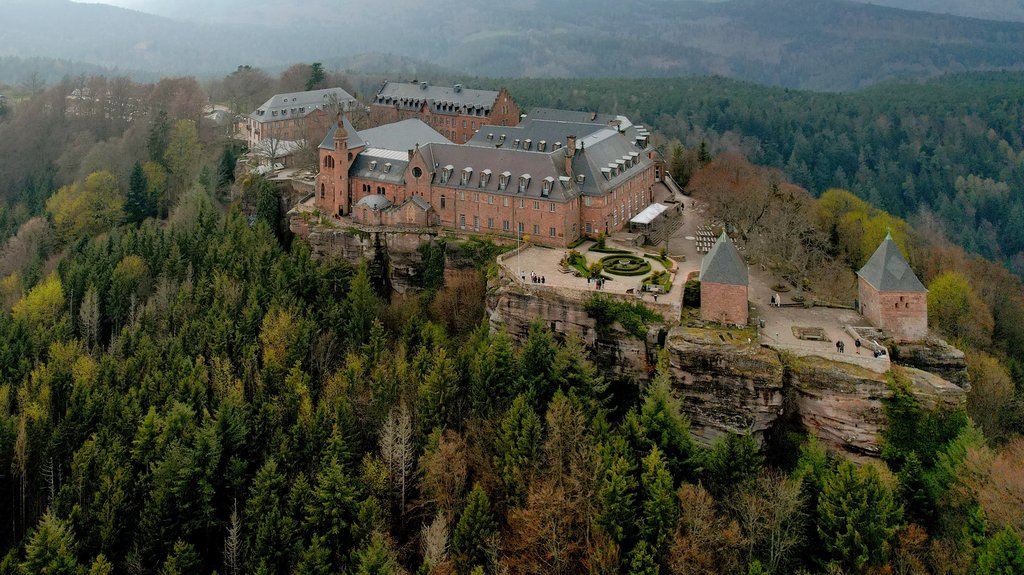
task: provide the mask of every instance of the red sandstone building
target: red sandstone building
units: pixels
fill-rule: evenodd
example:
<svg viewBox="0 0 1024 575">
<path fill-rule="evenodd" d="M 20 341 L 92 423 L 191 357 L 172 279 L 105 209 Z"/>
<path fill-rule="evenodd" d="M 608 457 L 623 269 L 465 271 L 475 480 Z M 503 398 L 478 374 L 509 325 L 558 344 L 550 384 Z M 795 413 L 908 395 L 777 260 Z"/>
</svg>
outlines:
<svg viewBox="0 0 1024 575">
<path fill-rule="evenodd" d="M 724 231 L 702 261 L 700 275 L 701 318 L 705 321 L 720 323 L 726 325 L 746 325 L 748 320 L 748 270 L 746 264 L 733 243 Z"/>
<path fill-rule="evenodd" d="M 256 110 L 248 115 L 245 120 L 246 136 L 250 149 L 256 149 L 261 141 L 295 141 L 315 136 L 314 143 L 319 140 L 333 122 L 338 112 L 351 110 L 357 102 L 349 93 L 339 87 L 319 90 L 275 95 Z"/>
<path fill-rule="evenodd" d="M 385 82 L 370 106 L 372 123 L 376 125 L 386 124 L 408 119 L 419 119 L 452 142 L 459 144 L 468 142 L 477 131 L 487 125 L 514 126 L 520 122 L 520 109 L 505 89 L 494 91 L 464 89 L 459 83 L 452 87 L 432 86 L 425 82 L 402 83 Z"/>
<path fill-rule="evenodd" d="M 346 118 L 332 127 L 320 148 L 320 173 L 317 178 L 316 206 L 327 215 L 349 217 L 358 224 L 447 228 L 461 232 L 511 237 L 530 235 L 530 242 L 563 247 L 584 235 L 622 231 L 629 219 L 651 204 L 653 187 L 663 169 L 663 161 L 649 143 L 649 133 L 620 116 L 611 123 L 588 123 L 529 120 L 516 127 L 487 126 L 467 145 L 452 144 L 417 118 L 358 132 Z"/>
<path fill-rule="evenodd" d="M 928 332 L 927 315 L 927 290 L 914 273 L 891 236 L 888 235 L 858 274 L 859 310 L 873 325 L 885 331 L 897 340 L 914 341 L 925 338 Z"/>
</svg>

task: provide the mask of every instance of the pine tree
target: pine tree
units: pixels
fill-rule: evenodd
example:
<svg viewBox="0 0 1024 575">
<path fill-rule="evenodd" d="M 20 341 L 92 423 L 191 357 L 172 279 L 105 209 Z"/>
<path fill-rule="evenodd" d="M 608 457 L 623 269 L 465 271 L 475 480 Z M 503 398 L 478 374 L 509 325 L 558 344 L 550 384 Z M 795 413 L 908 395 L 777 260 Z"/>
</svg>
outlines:
<svg viewBox="0 0 1024 575">
<path fill-rule="evenodd" d="M 332 575 L 336 572 L 332 566 L 330 555 L 330 549 L 325 536 L 314 535 L 310 543 L 303 552 L 299 561 L 294 571 L 294 575 Z"/>
<path fill-rule="evenodd" d="M 170 140 L 171 124 L 166 110 L 160 110 L 154 119 L 148 137 L 147 144 L 150 160 L 166 168 L 168 167 L 167 161 L 165 156 Z"/>
<path fill-rule="evenodd" d="M 70 523 L 48 511 L 41 519 L 36 529 L 29 538 L 25 551 L 25 559 L 20 565 L 20 572 L 25 575 L 35 575 L 43 573 L 57 575 L 78 575 L 80 568 L 76 555 L 78 546 Z"/>
<path fill-rule="evenodd" d="M 557 388 L 568 394 L 572 394 L 579 398 L 591 409 L 600 406 L 607 397 L 608 386 L 593 363 L 589 360 L 584 342 L 578 334 L 570 332 L 561 348 L 557 350 L 552 363 L 552 381 Z"/>
<path fill-rule="evenodd" d="M 326 75 L 321 62 L 313 62 L 310 68 L 310 75 L 305 86 L 306 91 L 309 91 L 320 88 L 326 77 Z"/>
<path fill-rule="evenodd" d="M 476 484 L 467 498 L 466 506 L 453 531 L 451 545 L 453 558 L 458 572 L 467 572 L 476 566 L 489 566 L 492 540 L 498 533 L 498 525 L 491 511 L 489 500 L 486 493 L 480 485 Z"/>
<path fill-rule="evenodd" d="M 130 223 L 138 223 L 147 218 L 155 215 L 155 207 L 152 203 L 152 198 L 149 192 L 149 185 L 141 163 L 136 161 L 130 176 L 128 192 L 125 207 L 126 221 Z"/>
<path fill-rule="evenodd" d="M 323 535 L 329 549 L 341 550 L 349 548 L 352 543 L 351 529 L 356 515 L 357 499 L 358 494 L 352 478 L 345 472 L 343 465 L 333 458 L 317 475 L 311 498 L 306 505 L 306 520 L 316 534 Z"/>
<path fill-rule="evenodd" d="M 655 556 L 655 550 L 645 541 L 641 540 L 630 553 L 627 574 L 630 575 L 659 575 L 659 568 Z"/>
<path fill-rule="evenodd" d="M 628 447 L 622 437 L 614 436 L 597 446 L 598 460 L 596 499 L 597 511 L 595 522 L 613 542 L 620 545 L 625 541 L 632 537 L 637 516 L 634 506 L 638 487 L 635 471 L 628 454 Z"/>
<path fill-rule="evenodd" d="M 172 550 L 163 563 L 159 571 L 159 575 L 186 575 L 197 572 L 201 563 L 199 555 L 194 546 L 181 540 L 177 540 L 174 545 Z"/>
<path fill-rule="evenodd" d="M 653 447 L 642 463 L 643 469 L 640 482 L 641 504 L 640 537 L 655 550 L 660 549 L 674 527 L 678 506 L 673 487 L 672 477 L 657 447 Z"/>
<path fill-rule="evenodd" d="M 750 434 L 729 434 L 715 442 L 706 458 L 704 474 L 709 490 L 717 499 L 721 499 L 734 492 L 745 482 L 754 479 L 762 468 L 764 461 L 756 442 Z"/>
<path fill-rule="evenodd" d="M 235 171 L 237 160 L 233 147 L 229 145 L 224 148 L 218 166 L 217 183 L 219 188 L 227 187 L 235 182 Z"/>
<path fill-rule="evenodd" d="M 693 442 L 689 432 L 689 422 L 683 414 L 678 400 L 671 393 L 671 377 L 668 371 L 667 357 L 663 352 L 654 380 L 647 389 L 640 411 L 639 419 L 635 421 L 643 438 L 633 438 L 646 445 L 634 445 L 646 452 L 649 445 L 657 446 L 675 477 L 683 478 L 691 476 L 691 461 L 694 451 Z"/>
<path fill-rule="evenodd" d="M 988 539 L 978 551 L 976 562 L 976 575 L 1024 575 L 1024 545 L 1013 527 L 1008 525 L 1001 531 Z"/>
<path fill-rule="evenodd" d="M 712 158 L 710 154 L 705 140 L 702 139 L 699 146 L 698 153 L 698 162 L 702 167 L 706 165 L 711 162 Z"/>
<path fill-rule="evenodd" d="M 369 541 L 366 545 L 354 553 L 353 562 L 355 566 L 354 575 L 397 575 L 404 573 L 398 561 L 397 552 L 385 536 L 379 532 L 374 532 Z"/>
<path fill-rule="evenodd" d="M 444 347 L 435 348 L 433 364 L 421 383 L 418 391 L 419 399 L 419 422 L 421 431 L 425 436 L 435 429 L 449 427 L 456 421 L 458 386 L 457 375 L 454 363 L 449 357 Z"/>
<path fill-rule="evenodd" d="M 258 181 L 256 189 L 256 216 L 257 220 L 265 222 L 276 235 L 279 229 L 281 215 L 280 200 L 278 192 L 274 184 L 264 179 Z"/>
<path fill-rule="evenodd" d="M 538 322 L 533 322 L 530 327 L 528 337 L 520 352 L 520 370 L 524 383 L 521 390 L 530 394 L 534 402 L 534 409 L 547 406 L 555 390 L 551 383 L 551 378 L 556 349 L 553 337 L 550 331 Z"/>
<path fill-rule="evenodd" d="M 356 273 L 350 281 L 346 304 L 348 316 L 347 329 L 350 345 L 357 350 L 365 343 L 370 335 L 374 320 L 377 319 L 380 307 L 380 303 L 370 283 L 367 264 L 364 260 L 359 265 Z"/>
<path fill-rule="evenodd" d="M 512 405 L 501 422 L 498 433 L 494 463 L 510 502 L 522 502 L 524 498 L 538 458 L 540 454 L 541 424 L 540 418 L 533 410 L 526 395 L 520 395 L 514 400 Z"/>
<path fill-rule="evenodd" d="M 935 502 L 932 485 L 930 479 L 926 474 L 915 452 L 911 452 L 904 460 L 903 466 L 898 475 L 898 485 L 896 493 L 897 498 L 904 506 L 905 517 L 908 522 L 915 523 L 929 531 L 933 525 L 935 516 Z"/>
<path fill-rule="evenodd" d="M 818 532 L 826 552 L 830 558 L 849 571 L 860 571 L 869 566 L 882 566 L 888 559 L 892 541 L 901 524 L 902 511 L 889 488 L 884 484 L 878 470 L 870 465 L 859 467 L 848 461 L 844 461 L 826 477 L 818 505 Z"/>
</svg>

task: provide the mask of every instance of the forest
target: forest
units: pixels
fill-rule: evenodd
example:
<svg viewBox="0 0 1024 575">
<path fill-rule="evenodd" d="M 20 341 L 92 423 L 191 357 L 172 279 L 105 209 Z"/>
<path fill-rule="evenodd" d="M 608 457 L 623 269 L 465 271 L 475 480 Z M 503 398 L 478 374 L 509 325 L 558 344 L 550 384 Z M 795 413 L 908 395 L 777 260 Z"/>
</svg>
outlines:
<svg viewBox="0 0 1024 575">
<path fill-rule="evenodd" d="M 283 231 L 275 189 L 267 181 L 234 173 L 237 149 L 223 131 L 201 119 L 208 94 L 246 94 L 237 77 L 204 87 L 187 77 L 143 85 L 116 78 L 73 79 L 20 100 L 0 120 L 0 305 L 0 574 L 209 573 L 528 574 L 1024 573 L 1024 368 L 1024 287 L 1003 265 L 981 259 L 948 242 L 938 226 L 925 230 L 848 191 L 831 189 L 815 197 L 762 157 L 737 155 L 708 127 L 700 143 L 671 155 L 693 193 L 733 197 L 713 208 L 755 237 L 766 221 L 732 206 L 771 201 L 770 219 L 798 213 L 807 224 L 795 245 L 750 245 L 772 264 L 806 260 L 803 269 L 779 269 L 797 282 L 823 258 L 839 262 L 837 274 L 852 274 L 881 230 L 892 230 L 936 298 L 934 328 L 968 351 L 972 390 L 964 410 L 941 414 L 918 402 L 898 370 L 892 371 L 881 460 L 853 460 L 829 451 L 798 429 L 784 429 L 760 445 L 748 434 L 732 434 L 707 447 L 692 439 L 662 353 L 647 379 L 608 378 L 580 340 L 536 325 L 522 339 L 482 322 L 487 264 L 471 275 L 479 297 L 465 303 L 466 285 L 446 285 L 427 246 L 421 293 L 399 299 L 386 291 L 378 264 L 313 258 L 308 245 Z M 104 97 L 81 100 L 71 95 L 85 87 Z"/>
</svg>

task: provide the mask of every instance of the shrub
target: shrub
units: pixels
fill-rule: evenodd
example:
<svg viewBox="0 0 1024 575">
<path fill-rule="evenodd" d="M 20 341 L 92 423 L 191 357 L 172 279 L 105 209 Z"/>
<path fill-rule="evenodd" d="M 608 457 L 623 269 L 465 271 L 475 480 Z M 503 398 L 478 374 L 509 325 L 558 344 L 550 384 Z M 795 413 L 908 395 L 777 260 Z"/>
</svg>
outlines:
<svg viewBox="0 0 1024 575">
<path fill-rule="evenodd" d="M 600 262 L 608 273 L 621 276 L 637 276 L 646 274 L 651 271 L 651 267 L 650 263 L 640 257 L 630 254 L 616 254 L 601 258 Z"/>
<path fill-rule="evenodd" d="M 629 334 L 641 339 L 646 337 L 648 323 L 665 323 L 664 318 L 641 304 L 620 301 L 602 294 L 595 294 L 585 303 L 585 309 L 588 315 L 596 320 L 596 330 L 603 335 L 607 334 L 610 327 L 617 321 Z"/>
<path fill-rule="evenodd" d="M 684 285 L 684 296 L 683 301 L 685 307 L 698 308 L 700 307 L 700 281 L 696 279 L 690 279 Z"/>
</svg>

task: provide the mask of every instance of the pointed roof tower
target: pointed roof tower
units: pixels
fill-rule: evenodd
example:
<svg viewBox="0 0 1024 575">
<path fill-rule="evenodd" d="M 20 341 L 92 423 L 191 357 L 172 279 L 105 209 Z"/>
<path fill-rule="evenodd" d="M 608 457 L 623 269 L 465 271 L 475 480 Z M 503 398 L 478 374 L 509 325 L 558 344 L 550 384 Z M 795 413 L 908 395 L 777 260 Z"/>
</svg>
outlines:
<svg viewBox="0 0 1024 575">
<path fill-rule="evenodd" d="M 748 285 L 748 271 L 747 266 L 733 243 L 723 231 L 712 248 L 704 257 L 701 264 L 700 281 L 705 282 L 729 285 Z"/>
<path fill-rule="evenodd" d="M 893 239 L 890 232 L 886 237 L 865 265 L 857 274 L 880 292 L 924 292 L 928 291 L 916 276 Z"/>
</svg>

